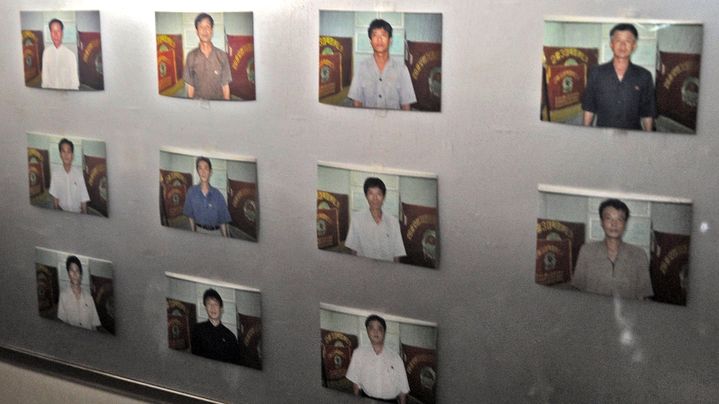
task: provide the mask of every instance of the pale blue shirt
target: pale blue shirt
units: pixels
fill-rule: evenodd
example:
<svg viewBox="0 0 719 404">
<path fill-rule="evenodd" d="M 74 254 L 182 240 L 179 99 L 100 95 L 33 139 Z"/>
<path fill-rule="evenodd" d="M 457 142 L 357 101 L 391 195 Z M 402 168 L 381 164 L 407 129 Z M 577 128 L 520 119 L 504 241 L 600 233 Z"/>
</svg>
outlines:
<svg viewBox="0 0 719 404">
<path fill-rule="evenodd" d="M 353 100 L 361 102 L 363 107 L 387 109 L 400 109 L 401 105 L 411 104 L 417 101 L 408 69 L 404 64 L 390 57 L 381 73 L 372 55 L 360 63 L 352 81 L 348 95 Z"/>
</svg>

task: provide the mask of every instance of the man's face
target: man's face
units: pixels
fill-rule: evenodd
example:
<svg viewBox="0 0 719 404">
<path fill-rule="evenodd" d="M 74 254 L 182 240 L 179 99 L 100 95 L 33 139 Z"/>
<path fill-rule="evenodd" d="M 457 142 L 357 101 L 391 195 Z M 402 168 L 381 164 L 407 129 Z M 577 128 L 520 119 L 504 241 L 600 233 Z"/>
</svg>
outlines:
<svg viewBox="0 0 719 404">
<path fill-rule="evenodd" d="M 50 34 L 52 42 L 55 47 L 59 47 L 61 45 L 62 41 L 63 33 L 63 29 L 61 28 L 61 24 L 57 22 L 55 22 L 50 25 Z"/>
<path fill-rule="evenodd" d="M 74 154 L 70 145 L 65 143 L 61 145 L 60 154 L 60 156 L 64 166 L 66 166 L 66 167 L 71 165 L 73 160 Z"/>
<path fill-rule="evenodd" d="M 623 211 L 610 206 L 605 208 L 602 213 L 601 224 L 605 234 L 605 238 L 612 239 L 621 239 L 625 230 L 626 221 L 626 217 Z"/>
<path fill-rule="evenodd" d="M 220 321 L 222 313 L 222 308 L 220 304 L 216 299 L 212 298 L 207 298 L 205 302 L 205 307 L 209 320 Z"/>
<path fill-rule="evenodd" d="M 637 46 L 636 39 L 631 31 L 617 31 L 611 36 L 610 47 L 613 52 L 615 58 L 629 58 Z"/>
<path fill-rule="evenodd" d="M 79 268 L 76 263 L 71 263 L 68 269 L 68 276 L 71 284 L 77 286 L 81 285 L 81 281 L 82 275 Z"/>
<path fill-rule="evenodd" d="M 370 39 L 371 45 L 375 53 L 383 53 L 388 51 L 391 45 L 391 39 L 387 31 L 383 28 L 377 28 L 372 30 Z"/>
<path fill-rule="evenodd" d="M 381 189 L 377 187 L 370 187 L 367 191 L 366 196 L 370 209 L 381 209 L 383 204 L 384 199 L 384 195 Z"/>
<path fill-rule="evenodd" d="M 197 165 L 197 171 L 200 178 L 202 182 L 207 182 L 208 184 L 211 176 L 211 170 L 209 167 L 208 163 L 204 161 L 200 161 Z"/>
<path fill-rule="evenodd" d="M 380 322 L 376 320 L 371 320 L 367 327 L 367 333 L 371 343 L 374 345 L 383 345 L 385 336 L 385 330 L 382 326 Z"/>
<path fill-rule="evenodd" d="M 209 19 L 205 18 L 198 23 L 196 28 L 198 37 L 201 42 L 209 43 L 212 39 L 213 35 L 213 28 L 211 24 Z"/>
</svg>

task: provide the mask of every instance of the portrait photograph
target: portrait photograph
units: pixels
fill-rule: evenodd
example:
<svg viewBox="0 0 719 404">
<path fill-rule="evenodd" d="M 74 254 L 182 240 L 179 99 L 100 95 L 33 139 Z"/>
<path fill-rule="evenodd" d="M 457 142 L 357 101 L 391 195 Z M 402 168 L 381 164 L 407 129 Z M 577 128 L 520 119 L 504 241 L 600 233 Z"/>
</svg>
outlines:
<svg viewBox="0 0 719 404">
<path fill-rule="evenodd" d="M 437 13 L 413 13 L 397 12 L 320 10 L 319 65 L 319 102 L 326 104 L 350 107 L 392 110 L 441 111 L 442 15 Z"/>
<path fill-rule="evenodd" d="M 27 87 L 61 90 L 74 90 L 89 91 L 104 90 L 100 18 L 99 11 L 21 11 L 20 15 L 24 72 L 24 79 Z"/>
<path fill-rule="evenodd" d="M 109 202 L 106 151 L 105 141 L 75 137 L 35 133 L 27 133 L 28 171 L 30 204 L 37 207 L 98 216 L 108 217 Z"/>
<path fill-rule="evenodd" d="M 542 66 L 541 120 L 576 125 L 654 132 L 696 134 L 703 31 L 703 24 L 690 22 L 625 19 L 605 19 L 599 22 L 581 18 L 545 20 Z"/>
<path fill-rule="evenodd" d="M 346 307 L 320 302 L 320 322 L 322 386 L 327 388 L 381 401 L 409 404 L 436 404 L 437 358 L 437 324 L 364 309 Z"/>
<path fill-rule="evenodd" d="M 59 321 L 72 326 L 115 335 L 115 318 L 113 284 L 113 266 L 111 261 L 39 247 L 35 248 L 35 265 L 37 284 L 38 310 L 41 317 Z"/>
<path fill-rule="evenodd" d="M 203 154 L 199 152 L 168 148 L 163 148 L 160 152 L 160 218 L 163 226 L 192 231 L 193 232 L 257 242 L 259 223 L 259 209 L 257 185 L 257 169 L 256 160 L 251 157 L 211 154 Z"/>
<path fill-rule="evenodd" d="M 435 269 L 439 267 L 440 256 L 437 176 L 433 174 L 373 167 L 324 162 L 319 162 L 317 170 L 317 241 L 319 249 L 371 258 L 377 260 L 401 263 Z"/>
<path fill-rule="evenodd" d="M 182 351 L 206 358 L 262 370 L 262 342 L 261 295 L 259 289 L 170 272 L 165 272 L 168 284 L 166 300 L 168 347 L 174 350 Z"/>
<path fill-rule="evenodd" d="M 692 224 L 692 201 L 686 198 L 614 192 L 539 184 L 535 278 L 537 284 L 569 289 L 632 300 L 648 300 L 685 306 L 687 301 L 690 243 Z"/>
<path fill-rule="evenodd" d="M 191 13 L 163 12 L 155 12 L 156 32 L 157 70 L 159 94 L 167 96 L 192 99 L 245 101 L 256 100 L 255 81 L 253 12 L 199 12 Z"/>
</svg>

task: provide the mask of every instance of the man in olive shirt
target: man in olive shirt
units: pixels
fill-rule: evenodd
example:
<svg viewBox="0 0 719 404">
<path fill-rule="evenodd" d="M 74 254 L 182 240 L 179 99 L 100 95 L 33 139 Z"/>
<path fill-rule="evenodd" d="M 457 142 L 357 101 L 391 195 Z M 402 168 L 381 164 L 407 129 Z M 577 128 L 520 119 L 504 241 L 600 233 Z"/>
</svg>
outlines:
<svg viewBox="0 0 719 404">
<path fill-rule="evenodd" d="M 183 76 L 185 83 L 188 98 L 198 98 L 210 100 L 230 100 L 230 94 L 229 83 L 231 79 L 230 67 L 227 53 L 216 47 L 212 44 L 214 21 L 210 14 L 200 13 L 196 18 L 194 23 L 200 43 L 198 47 L 189 52 L 186 59 L 185 68 Z"/>
<path fill-rule="evenodd" d="M 587 243 L 582 246 L 571 282 L 572 286 L 580 290 L 605 295 L 611 295 L 623 298 L 642 300 L 653 295 L 653 290 L 650 277 L 648 260 L 645 252 L 642 248 L 623 242 L 622 238 L 629 215 L 629 210 L 626 204 L 617 199 L 607 199 L 601 203 L 598 210 L 600 215 L 602 228 L 605 234 L 604 241 Z"/>
</svg>

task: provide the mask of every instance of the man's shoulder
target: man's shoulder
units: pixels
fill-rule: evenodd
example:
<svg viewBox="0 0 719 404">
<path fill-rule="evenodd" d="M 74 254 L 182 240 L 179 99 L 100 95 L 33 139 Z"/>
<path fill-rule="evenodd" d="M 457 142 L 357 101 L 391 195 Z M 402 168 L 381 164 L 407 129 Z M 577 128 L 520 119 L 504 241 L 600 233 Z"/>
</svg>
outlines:
<svg viewBox="0 0 719 404">
<path fill-rule="evenodd" d="M 195 48 L 188 52 L 187 57 L 188 59 L 197 57 L 200 52 L 201 52 L 199 46 Z"/>
<path fill-rule="evenodd" d="M 587 253 L 595 253 L 601 251 L 605 249 L 604 242 L 602 241 L 591 241 L 593 242 L 588 242 L 583 244 L 580 249 L 580 252 L 584 251 Z"/>
<path fill-rule="evenodd" d="M 632 244 L 627 243 L 623 243 L 623 248 L 626 254 L 635 258 L 646 258 L 646 254 L 643 248 L 640 247 Z"/>
<path fill-rule="evenodd" d="M 630 69 L 641 78 L 644 79 L 649 78 L 650 81 L 652 77 L 652 76 L 650 71 L 647 69 L 641 66 L 631 63 L 630 65 Z"/>
<path fill-rule="evenodd" d="M 213 45 L 213 51 L 218 53 L 218 54 L 222 56 L 223 54 L 226 58 L 227 57 L 227 53 L 223 50 Z"/>
</svg>

